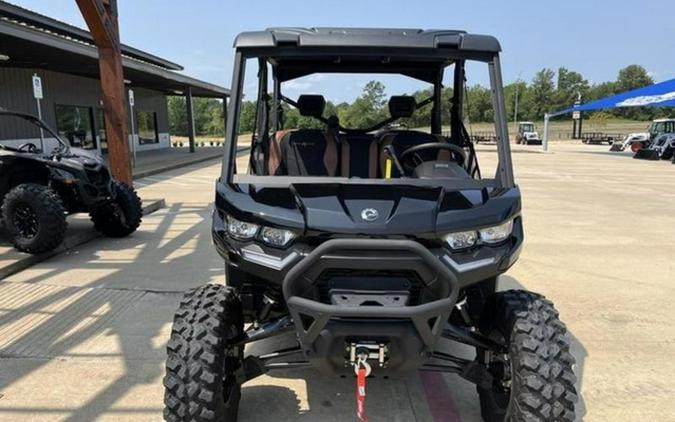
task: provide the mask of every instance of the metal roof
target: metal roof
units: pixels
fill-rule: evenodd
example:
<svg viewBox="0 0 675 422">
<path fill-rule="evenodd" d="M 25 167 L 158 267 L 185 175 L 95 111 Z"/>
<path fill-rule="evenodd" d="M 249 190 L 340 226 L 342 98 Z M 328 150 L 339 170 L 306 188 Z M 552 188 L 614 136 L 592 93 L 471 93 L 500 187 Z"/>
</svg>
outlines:
<svg viewBox="0 0 675 422">
<path fill-rule="evenodd" d="M 83 42 L 90 45 L 95 45 L 91 34 L 86 30 L 18 6 L 0 0 L 0 18 L 31 27 L 35 29 L 62 36 L 75 41 Z M 178 64 L 132 47 L 122 44 L 121 46 L 122 54 L 142 61 L 172 70 L 183 70 L 182 66 Z"/>
<path fill-rule="evenodd" d="M 488 35 L 469 34 L 464 31 L 456 30 L 441 30 L 366 28 L 270 28 L 260 31 L 240 33 L 233 44 L 235 48 L 244 49 L 287 46 L 304 47 L 346 47 L 405 48 L 439 49 L 444 48 L 462 51 L 469 51 L 485 53 L 496 53 L 501 51 L 500 45 L 496 38 Z"/>
<path fill-rule="evenodd" d="M 81 29 L 5 2 L 0 0 L 0 54 L 9 56 L 9 60 L 0 62 L 1 67 L 23 67 L 38 68 L 93 78 L 99 78 L 98 51 L 89 33 Z M 195 96 L 223 98 L 230 95 L 229 89 L 175 72 L 184 69 L 179 65 L 128 46 L 122 46 L 124 77 L 131 81 L 131 85 L 157 90 L 169 94 L 177 94 L 191 87 Z"/>
</svg>

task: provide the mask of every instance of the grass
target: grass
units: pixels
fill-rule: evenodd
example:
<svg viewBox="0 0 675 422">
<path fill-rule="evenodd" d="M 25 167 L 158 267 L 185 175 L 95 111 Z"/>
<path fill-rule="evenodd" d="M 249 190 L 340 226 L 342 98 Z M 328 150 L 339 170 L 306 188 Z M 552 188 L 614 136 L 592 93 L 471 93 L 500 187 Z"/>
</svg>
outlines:
<svg viewBox="0 0 675 422">
<path fill-rule="evenodd" d="M 645 132 L 650 122 L 616 119 L 611 119 L 601 124 L 597 124 L 590 120 L 584 120 L 582 128 L 584 133 L 595 132 L 615 133 L 626 134 L 636 132 Z M 553 120 L 549 122 L 549 139 L 554 141 L 561 140 L 570 140 L 573 124 L 573 120 Z M 494 127 L 493 123 L 471 123 L 467 128 L 467 130 L 475 132 L 487 131 L 494 132 Z M 544 125 L 543 121 L 534 122 L 539 135 L 543 137 Z M 516 130 L 513 122 L 509 122 L 509 132 L 513 138 Z"/>
</svg>

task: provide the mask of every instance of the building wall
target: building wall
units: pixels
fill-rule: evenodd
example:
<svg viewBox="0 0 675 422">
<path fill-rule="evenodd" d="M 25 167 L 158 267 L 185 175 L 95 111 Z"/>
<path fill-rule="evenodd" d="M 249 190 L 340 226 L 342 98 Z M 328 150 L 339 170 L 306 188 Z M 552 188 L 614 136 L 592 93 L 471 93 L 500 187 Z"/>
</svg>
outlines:
<svg viewBox="0 0 675 422">
<path fill-rule="evenodd" d="M 12 68 L 0 67 L 0 107 L 32 114 L 37 114 L 37 108 L 32 89 L 32 75 L 37 73 L 42 79 L 44 98 L 41 102 L 42 116 L 49 126 L 56 130 L 56 105 L 81 106 L 95 109 L 102 108 L 102 98 L 99 81 L 95 79 L 36 69 Z M 157 113 L 157 129 L 160 143 L 140 145 L 136 136 L 135 146 L 137 151 L 165 148 L 170 146 L 168 115 L 167 105 L 165 96 L 159 92 L 132 86 L 135 100 L 135 111 L 145 111 Z M 35 139 L 34 134 L 27 133 L 22 126 L 6 124 L 0 124 L 0 140 L 14 139 L 14 141 L 2 141 L 8 145 L 16 145 Z M 130 141 L 132 137 L 130 129 Z M 96 145 L 100 145 L 99 139 Z"/>
</svg>

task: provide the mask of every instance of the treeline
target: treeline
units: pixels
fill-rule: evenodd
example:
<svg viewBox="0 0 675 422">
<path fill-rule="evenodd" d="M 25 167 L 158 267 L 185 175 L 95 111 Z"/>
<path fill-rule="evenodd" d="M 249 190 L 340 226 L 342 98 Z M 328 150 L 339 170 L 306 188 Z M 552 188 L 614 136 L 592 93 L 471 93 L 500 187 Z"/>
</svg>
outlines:
<svg viewBox="0 0 675 422">
<path fill-rule="evenodd" d="M 200 136 L 215 136 L 222 137 L 224 134 L 224 113 L 222 101 L 210 98 L 193 98 L 193 114 L 196 134 Z M 180 136 L 188 136 L 188 122 L 186 101 L 185 97 L 177 96 L 168 96 L 167 101 L 169 118 L 170 134 Z"/>
<path fill-rule="evenodd" d="M 644 68 L 638 65 L 630 65 L 620 70 L 615 81 L 592 84 L 579 73 L 562 67 L 555 71 L 546 68 L 539 71 L 530 82 L 516 81 L 504 87 L 507 117 L 513 119 L 517 94 L 518 100 L 518 120 L 542 121 L 544 113 L 567 108 L 573 105 L 580 95 L 583 103 L 654 83 L 653 79 Z M 362 128 L 368 127 L 388 117 L 386 88 L 381 82 L 372 81 L 365 85 L 361 95 L 351 103 L 327 103 L 324 116 L 337 115 L 344 127 Z M 198 135 L 222 135 L 224 126 L 222 102 L 211 99 L 196 99 L 194 103 L 195 126 Z M 486 122 L 493 120 L 493 110 L 490 89 L 480 84 L 466 87 L 465 104 L 465 118 L 472 122 Z M 603 118 L 620 118 L 636 120 L 647 120 L 672 115 L 674 110 L 669 108 L 635 107 L 601 111 Z M 171 133 L 177 135 L 187 135 L 187 118 L 184 97 L 168 97 Z M 284 104 L 284 128 L 322 128 L 322 124 L 313 118 L 301 116 L 297 110 Z M 255 125 L 256 106 L 254 101 L 243 101 L 240 119 L 240 133 L 251 132 Z M 414 117 L 401 121 L 409 127 L 424 127 L 430 124 L 431 105 L 427 105 L 416 112 Z M 453 93 L 451 88 L 445 88 L 442 93 L 442 123 L 447 126 L 450 121 L 449 103 Z M 419 102 L 431 96 L 431 88 L 411 93 Z"/>
</svg>

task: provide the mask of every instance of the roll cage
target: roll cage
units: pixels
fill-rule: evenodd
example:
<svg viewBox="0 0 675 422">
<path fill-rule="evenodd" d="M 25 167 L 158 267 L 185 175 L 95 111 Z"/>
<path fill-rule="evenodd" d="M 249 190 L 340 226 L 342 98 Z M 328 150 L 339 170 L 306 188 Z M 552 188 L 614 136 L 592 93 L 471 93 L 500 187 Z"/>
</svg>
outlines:
<svg viewBox="0 0 675 422">
<path fill-rule="evenodd" d="M 251 161 L 264 160 L 269 149 L 270 134 L 283 128 L 283 102 L 295 106 L 295 101 L 283 95 L 280 83 L 315 73 L 387 73 L 404 75 L 433 84 L 432 96 L 420 102 L 418 106 L 432 104 L 430 130 L 433 135 L 442 135 L 441 114 L 443 72 L 449 66 L 454 64 L 453 95 L 450 101 L 450 142 L 468 150 L 467 170 L 475 180 L 481 178 L 475 151 L 469 135 L 462 121 L 465 87 L 465 65 L 468 60 L 484 62 L 488 65 L 497 140 L 498 165 L 494 179 L 494 187 L 515 187 L 511 160 L 499 55 L 500 47 L 495 38 L 479 35 L 471 35 L 456 31 L 327 29 L 311 29 L 284 28 L 241 34 L 235 42 L 236 53 L 226 133 L 226 149 L 221 178 L 229 183 L 293 183 L 293 177 L 283 177 L 273 182 L 261 180 L 269 177 L 236 174 L 236 145 L 247 59 L 257 59 L 259 65 L 257 106 L 252 145 Z M 397 120 L 391 117 L 369 128 L 361 129 L 338 127 L 343 132 L 366 132 L 378 129 Z M 340 183 L 360 183 L 365 181 L 345 178 L 338 178 Z M 303 183 L 313 183 L 315 178 L 302 178 Z M 314 117 L 325 123 L 329 123 L 325 117 Z M 272 92 L 267 89 L 271 78 Z M 415 36 L 406 36 L 408 31 Z"/>
</svg>

